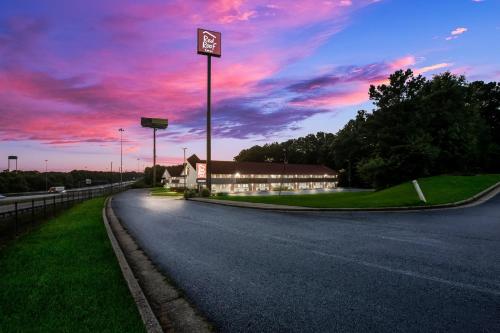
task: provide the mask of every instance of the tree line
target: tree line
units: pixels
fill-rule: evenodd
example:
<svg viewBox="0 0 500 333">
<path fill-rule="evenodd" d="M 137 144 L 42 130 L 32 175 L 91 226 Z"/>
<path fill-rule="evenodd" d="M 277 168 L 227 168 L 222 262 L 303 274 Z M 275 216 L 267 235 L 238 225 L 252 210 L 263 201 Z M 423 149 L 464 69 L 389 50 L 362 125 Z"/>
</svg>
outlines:
<svg viewBox="0 0 500 333">
<path fill-rule="evenodd" d="M 317 133 L 279 143 L 275 142 L 242 150 L 234 159 L 238 161 L 279 162 L 322 164 L 340 171 L 340 182 L 342 186 L 370 186 L 381 188 L 416 178 L 447 173 L 471 174 L 485 172 L 500 173 L 500 83 L 478 81 L 468 82 L 465 77 L 447 72 L 434 76 L 430 79 L 415 74 L 409 69 L 397 71 L 389 76 L 388 83 L 370 87 L 368 94 L 374 105 L 372 112 L 361 110 L 337 133 Z"/>
<path fill-rule="evenodd" d="M 48 188 L 56 186 L 64 186 L 69 189 L 96 185 L 102 185 L 120 181 L 120 174 L 117 172 L 89 171 L 83 170 L 74 170 L 70 172 L 53 172 L 43 173 L 36 171 L 17 171 L 7 172 L 9 171 L 0 172 L 0 193 L 16 193 L 23 192 L 46 191 L 46 179 Z M 143 176 L 141 173 L 133 172 L 124 172 L 122 175 L 123 181 L 133 180 Z M 91 185 L 86 185 L 86 179 L 91 179 Z"/>
</svg>

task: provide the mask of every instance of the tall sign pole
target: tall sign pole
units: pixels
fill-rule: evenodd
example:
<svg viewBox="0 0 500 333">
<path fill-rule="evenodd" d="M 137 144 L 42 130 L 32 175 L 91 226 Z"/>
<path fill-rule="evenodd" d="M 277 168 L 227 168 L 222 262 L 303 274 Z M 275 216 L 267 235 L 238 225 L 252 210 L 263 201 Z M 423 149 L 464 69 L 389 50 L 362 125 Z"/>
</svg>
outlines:
<svg viewBox="0 0 500 333">
<path fill-rule="evenodd" d="M 144 127 L 153 128 L 153 175 L 152 186 L 155 187 L 156 183 L 156 133 L 157 129 L 166 129 L 168 126 L 168 121 L 167 119 L 157 118 L 147 118 L 141 117 L 141 126 Z"/>
<path fill-rule="evenodd" d="M 210 192 L 212 188 L 211 183 L 211 57 L 221 57 L 221 34 L 222 33 L 199 28 L 197 31 L 197 53 L 203 55 L 207 56 L 207 144 L 206 177 L 206 187 Z"/>
<path fill-rule="evenodd" d="M 119 129 L 120 135 L 120 188 L 122 185 L 122 179 L 123 161 L 123 156 L 122 152 L 123 144 L 123 132 L 126 131 L 122 128 Z"/>
<path fill-rule="evenodd" d="M 206 133 L 207 135 L 206 158 L 207 156 L 206 165 L 206 183 L 207 189 L 211 192 L 212 187 L 211 184 L 211 55 L 208 55 L 207 58 L 207 129 Z"/>
</svg>

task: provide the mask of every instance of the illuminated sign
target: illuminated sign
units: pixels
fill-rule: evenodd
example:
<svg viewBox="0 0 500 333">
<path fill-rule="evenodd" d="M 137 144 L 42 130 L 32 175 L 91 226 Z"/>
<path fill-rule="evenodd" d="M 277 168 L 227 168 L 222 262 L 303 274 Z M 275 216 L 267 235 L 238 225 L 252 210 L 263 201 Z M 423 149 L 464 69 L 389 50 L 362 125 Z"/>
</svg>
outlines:
<svg viewBox="0 0 500 333">
<path fill-rule="evenodd" d="M 221 33 L 207 30 L 203 29 L 197 29 L 197 53 L 199 54 L 213 56 L 217 57 L 221 57 Z"/>
<path fill-rule="evenodd" d="M 197 178 L 202 179 L 206 179 L 206 164 L 204 163 L 196 163 L 197 177 Z"/>
</svg>

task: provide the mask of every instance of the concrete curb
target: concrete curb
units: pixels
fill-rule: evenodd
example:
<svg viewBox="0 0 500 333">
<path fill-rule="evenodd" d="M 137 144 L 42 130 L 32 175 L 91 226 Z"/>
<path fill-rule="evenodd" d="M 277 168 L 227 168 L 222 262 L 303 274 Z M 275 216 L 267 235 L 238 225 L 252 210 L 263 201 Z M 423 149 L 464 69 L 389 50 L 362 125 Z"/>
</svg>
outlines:
<svg viewBox="0 0 500 333">
<path fill-rule="evenodd" d="M 124 278 L 126 281 L 131 294 L 136 304 L 146 329 L 148 333 L 162 333 L 163 331 L 158 321 L 153 312 L 149 303 L 133 273 L 127 261 L 123 252 L 120 247 L 107 218 L 106 209 L 112 198 L 106 199 L 102 214 L 107 234 L 117 259 Z"/>
<path fill-rule="evenodd" d="M 177 288 L 170 278 L 167 273 L 162 272 L 159 267 L 155 265 L 123 225 L 119 218 L 115 214 L 109 200 L 106 207 L 106 214 L 112 231 L 131 269 L 146 298 L 149 302 L 152 311 L 164 332 L 169 333 L 205 333 L 214 331 L 214 327 L 189 301 L 182 291 Z"/>
<path fill-rule="evenodd" d="M 410 211 L 421 211 L 436 210 L 451 209 L 467 207 L 471 207 L 487 201 L 500 192 L 500 181 L 477 194 L 469 198 L 457 202 L 445 204 L 422 206 L 385 207 L 375 208 L 322 208 L 295 206 L 278 205 L 274 204 L 256 203 L 202 198 L 190 198 L 186 200 L 221 205 L 242 208 L 265 210 L 272 211 L 295 212 L 327 211 L 346 212 L 387 212 Z"/>
</svg>

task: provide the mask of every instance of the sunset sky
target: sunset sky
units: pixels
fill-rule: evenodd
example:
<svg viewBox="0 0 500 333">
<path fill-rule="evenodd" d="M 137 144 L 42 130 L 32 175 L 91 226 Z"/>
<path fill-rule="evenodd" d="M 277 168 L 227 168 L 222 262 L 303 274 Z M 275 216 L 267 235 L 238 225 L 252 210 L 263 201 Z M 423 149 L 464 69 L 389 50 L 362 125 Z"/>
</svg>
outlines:
<svg viewBox="0 0 500 333">
<path fill-rule="evenodd" d="M 395 70 L 408 67 L 427 76 L 448 70 L 454 73 L 465 74 L 469 80 L 500 81 L 500 0 L 374 0 L 290 1 L 196 0 L 162 1 L 88 0 L 84 1 L 52 0 L 1 0 L 0 8 L 0 169 L 7 168 L 7 155 L 18 155 L 20 168 L 43 170 L 47 158 L 50 171 L 63 171 L 75 169 L 108 170 L 111 161 L 118 167 L 120 157 L 119 128 L 124 128 L 124 170 L 136 170 L 138 157 L 141 168 L 152 164 L 152 131 L 140 127 L 140 116 L 169 118 L 169 128 L 158 135 L 158 158 L 161 165 L 182 162 L 182 146 L 201 157 L 205 157 L 206 57 L 196 54 L 196 28 L 200 27 L 222 32 L 222 57 L 212 59 L 213 159 L 232 159 L 241 149 L 268 142 L 281 141 L 319 131 L 336 132 L 360 109 L 372 110 L 367 93 L 369 85 L 382 83 Z"/>
</svg>

